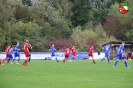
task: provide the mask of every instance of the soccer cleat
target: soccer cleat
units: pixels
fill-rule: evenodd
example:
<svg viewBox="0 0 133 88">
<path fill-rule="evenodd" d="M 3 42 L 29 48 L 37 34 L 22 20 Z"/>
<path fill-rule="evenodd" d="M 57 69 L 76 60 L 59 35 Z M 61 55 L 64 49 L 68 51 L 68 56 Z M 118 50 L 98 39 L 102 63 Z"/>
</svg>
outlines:
<svg viewBox="0 0 133 88">
<path fill-rule="evenodd" d="M 96 64 L 96 62 L 93 62 L 93 64 Z"/>
<path fill-rule="evenodd" d="M 13 64 L 12 61 L 11 64 Z"/>
<path fill-rule="evenodd" d="M 113 66 L 113 68 L 116 68 L 116 66 Z"/>
<path fill-rule="evenodd" d="M 56 61 L 59 62 L 61 61 Z"/>
<path fill-rule="evenodd" d="M 132 66 L 128 66 L 125 68 L 130 68 Z"/>
<path fill-rule="evenodd" d="M 16 64 L 20 65 L 18 62 Z"/>
<path fill-rule="evenodd" d="M 65 60 L 63 60 L 62 63 L 65 63 Z"/>
</svg>

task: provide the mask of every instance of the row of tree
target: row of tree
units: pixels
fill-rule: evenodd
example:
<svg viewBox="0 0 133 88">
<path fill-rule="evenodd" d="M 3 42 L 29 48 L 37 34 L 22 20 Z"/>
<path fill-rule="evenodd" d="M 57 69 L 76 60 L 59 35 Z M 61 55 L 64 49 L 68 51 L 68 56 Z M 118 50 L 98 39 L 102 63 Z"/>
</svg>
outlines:
<svg viewBox="0 0 133 88">
<path fill-rule="evenodd" d="M 115 13 L 114 8 L 115 2 L 123 2 L 121 1 L 131 2 L 131 0 L 1 0 L 0 3 L 0 51 L 4 51 L 5 47 L 9 44 L 15 45 L 17 41 L 21 41 L 20 42 L 21 47 L 22 45 L 26 39 L 29 39 L 31 44 L 33 47 L 33 51 L 47 51 L 49 47 L 50 47 L 52 43 L 57 44 L 54 46 L 57 46 L 58 50 L 61 51 L 66 47 L 70 47 L 73 45 L 77 46 L 78 51 L 84 51 L 88 50 L 89 47 L 92 43 L 97 51 L 101 50 L 101 46 L 105 43 L 111 41 L 117 41 L 122 40 L 131 41 L 133 37 L 133 24 L 132 26 L 133 20 L 133 12 L 132 12 L 127 16 L 126 17 L 118 15 L 119 14 Z"/>
</svg>

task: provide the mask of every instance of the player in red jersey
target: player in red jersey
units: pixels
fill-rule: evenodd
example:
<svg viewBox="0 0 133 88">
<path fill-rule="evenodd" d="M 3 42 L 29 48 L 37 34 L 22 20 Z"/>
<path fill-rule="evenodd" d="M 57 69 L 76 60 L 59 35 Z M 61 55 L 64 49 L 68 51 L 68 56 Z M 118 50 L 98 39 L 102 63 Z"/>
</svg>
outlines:
<svg viewBox="0 0 133 88">
<path fill-rule="evenodd" d="M 6 54 L 6 57 L 3 61 L 3 62 L 7 60 L 8 58 L 8 54 L 10 50 L 11 46 L 10 44 L 9 46 L 7 46 L 5 50 Z"/>
<path fill-rule="evenodd" d="M 26 57 L 26 58 L 23 63 L 24 66 L 27 66 L 27 64 L 29 57 L 30 53 L 29 52 L 29 41 L 27 39 L 26 42 L 23 46 L 23 50 Z"/>
<path fill-rule="evenodd" d="M 96 64 L 94 60 L 93 53 L 94 48 L 92 44 L 89 49 L 88 56 L 88 60 L 91 56 L 92 58 L 92 60 L 94 64 Z"/>
<path fill-rule="evenodd" d="M 2 64 L 2 59 L 0 57 L 0 67 Z M 1 47 L 1 42 L 0 45 Z M 1 52 L 0 51 L 0 53 L 1 53 Z"/>
<path fill-rule="evenodd" d="M 70 54 L 71 50 L 68 48 L 66 48 L 64 52 L 65 52 L 65 57 L 62 62 L 64 63 L 68 58 Z"/>
<path fill-rule="evenodd" d="M 75 46 L 73 46 L 71 50 L 72 54 L 72 60 L 76 60 L 76 51 L 77 53 Z"/>
<path fill-rule="evenodd" d="M 2 64 L 3 60 L 0 58 L 0 67 Z M 1 53 L 1 52 L 0 51 L 0 53 Z"/>
</svg>

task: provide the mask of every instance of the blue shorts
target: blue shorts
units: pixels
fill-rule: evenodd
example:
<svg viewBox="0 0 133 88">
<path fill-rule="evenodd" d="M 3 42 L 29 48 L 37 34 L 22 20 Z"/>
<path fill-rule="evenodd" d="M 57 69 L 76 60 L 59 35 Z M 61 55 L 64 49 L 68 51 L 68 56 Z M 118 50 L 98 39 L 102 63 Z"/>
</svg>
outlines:
<svg viewBox="0 0 133 88">
<path fill-rule="evenodd" d="M 52 53 L 51 56 L 55 56 L 55 53 Z"/>
<path fill-rule="evenodd" d="M 18 53 L 14 53 L 14 57 L 20 57 L 20 54 Z"/>
<path fill-rule="evenodd" d="M 122 56 L 122 60 L 127 58 L 126 57 L 126 56 Z"/>
<path fill-rule="evenodd" d="M 12 59 L 13 58 L 12 54 L 8 54 L 9 59 Z"/>
<path fill-rule="evenodd" d="M 118 54 L 117 57 L 117 59 L 122 60 L 123 60 L 123 58 L 121 54 Z"/>
<path fill-rule="evenodd" d="M 105 57 L 108 57 L 110 55 L 107 53 L 105 53 Z"/>
</svg>

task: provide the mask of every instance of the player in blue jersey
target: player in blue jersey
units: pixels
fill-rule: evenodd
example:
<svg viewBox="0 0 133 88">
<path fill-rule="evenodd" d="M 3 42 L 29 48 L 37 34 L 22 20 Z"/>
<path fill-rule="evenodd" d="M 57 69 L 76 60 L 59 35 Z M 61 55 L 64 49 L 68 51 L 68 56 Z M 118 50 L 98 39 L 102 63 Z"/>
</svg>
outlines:
<svg viewBox="0 0 133 88">
<path fill-rule="evenodd" d="M 14 51 L 14 46 L 12 46 L 9 51 L 8 56 L 7 63 L 11 62 L 9 61 L 13 59 L 13 55 L 12 55 Z"/>
<path fill-rule="evenodd" d="M 51 51 L 51 60 L 53 56 L 55 58 L 58 63 L 59 61 L 55 55 L 56 48 L 55 50 L 55 48 L 53 43 L 49 50 Z"/>
<path fill-rule="evenodd" d="M 111 48 L 109 43 L 106 45 L 105 45 L 103 49 L 104 49 L 105 57 L 100 60 L 102 61 L 106 59 L 107 59 L 109 64 L 110 62 L 109 55 Z"/>
<path fill-rule="evenodd" d="M 124 60 L 124 65 L 125 63 L 126 68 L 130 68 L 131 67 L 127 65 L 126 58 L 125 59 L 126 56 L 124 50 L 124 48 L 125 42 L 122 42 L 122 43 L 119 47 L 117 51 L 117 57 L 116 62 L 115 62 L 113 67 L 115 68 L 119 61 L 120 60 Z"/>
<path fill-rule="evenodd" d="M 17 64 L 19 64 L 20 58 L 19 50 L 20 51 L 19 43 L 18 41 L 14 49 L 14 59 L 12 59 L 12 63 L 11 63 L 12 65 L 17 57 L 18 59 L 16 63 Z"/>
</svg>

